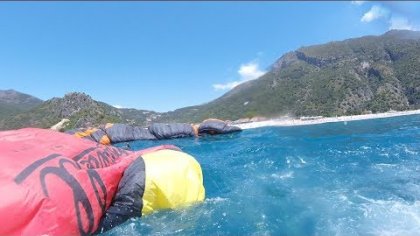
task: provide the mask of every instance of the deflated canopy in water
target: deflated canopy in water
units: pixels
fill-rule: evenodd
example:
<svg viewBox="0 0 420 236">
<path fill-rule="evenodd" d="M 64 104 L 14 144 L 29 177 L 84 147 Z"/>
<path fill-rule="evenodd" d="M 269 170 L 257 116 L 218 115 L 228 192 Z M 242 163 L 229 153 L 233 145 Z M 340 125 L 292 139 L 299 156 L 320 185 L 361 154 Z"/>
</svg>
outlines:
<svg viewBox="0 0 420 236">
<path fill-rule="evenodd" d="M 135 160 L 126 170 L 119 184 L 117 193 L 110 207 L 107 211 L 99 227 L 99 232 L 104 232 L 120 224 L 133 217 L 139 217 L 144 214 L 148 214 L 161 209 L 173 209 L 197 202 L 203 201 L 205 196 L 205 190 L 203 184 L 202 170 L 198 162 L 192 156 L 176 150 L 172 149 L 159 150 L 155 152 L 150 152 Z"/>
<path fill-rule="evenodd" d="M 135 127 L 133 129 L 133 134 L 134 140 L 153 140 L 157 138 L 146 128 L 136 127 Z"/>
<path fill-rule="evenodd" d="M 2 162 L 0 174 L 0 189 L 3 194 L 0 203 L 0 235 L 88 235 L 96 232 L 99 224 L 103 228 L 108 229 L 132 217 L 167 208 L 171 209 L 204 200 L 204 192 L 202 172 L 199 163 L 191 156 L 170 145 L 160 146 L 135 152 L 127 151 L 111 146 L 99 145 L 95 142 L 50 130 L 36 129 L 23 129 L 11 131 L 0 132 L 0 155 Z"/>
<path fill-rule="evenodd" d="M 105 128 L 105 131 L 110 139 L 112 143 L 125 142 L 134 140 L 133 128 L 134 127 L 126 124 L 107 124 Z"/>
<path fill-rule="evenodd" d="M 228 125 L 227 123 L 221 120 L 213 119 L 208 119 L 210 120 L 206 120 L 201 123 L 198 130 L 199 134 L 222 134 L 234 132 L 241 131 L 240 127 Z"/>
<path fill-rule="evenodd" d="M 140 152 L 128 152 L 118 148 L 110 146 L 99 145 L 95 142 L 50 130 L 38 129 L 33 128 L 0 132 L 1 167 L 0 176 L 0 187 L 3 194 L 0 204 L 0 235 L 84 235 L 94 233 L 102 216 L 112 200 L 123 172 L 132 161 L 139 156 Z"/>
<path fill-rule="evenodd" d="M 154 123 L 148 127 L 149 131 L 158 139 L 163 139 L 178 138 L 183 137 L 194 136 L 194 132 L 193 128 L 190 124 L 178 123 L 172 123 L 168 124 L 162 123 Z"/>
</svg>

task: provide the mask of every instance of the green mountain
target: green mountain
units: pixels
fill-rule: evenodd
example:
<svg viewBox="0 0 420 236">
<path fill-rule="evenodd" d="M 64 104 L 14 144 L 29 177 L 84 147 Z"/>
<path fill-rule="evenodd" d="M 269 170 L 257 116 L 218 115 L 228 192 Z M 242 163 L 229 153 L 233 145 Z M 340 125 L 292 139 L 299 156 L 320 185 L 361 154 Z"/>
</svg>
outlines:
<svg viewBox="0 0 420 236">
<path fill-rule="evenodd" d="M 0 119 L 2 118 L 9 117 L 21 112 L 27 111 L 39 105 L 43 102 L 42 100 L 27 94 L 21 93 L 14 90 L 0 90 Z"/>
<path fill-rule="evenodd" d="M 118 109 L 107 104 L 93 100 L 90 96 L 82 93 L 70 93 L 61 98 L 54 98 L 42 103 L 39 99 L 12 90 L 0 91 L 0 125 L 0 129 L 13 129 L 31 126 L 47 128 L 55 124 L 64 118 L 70 119 L 67 129 L 78 127 L 96 126 L 109 122 L 119 122 L 145 126 L 152 122 L 199 122 L 208 118 L 216 118 L 228 120 L 259 116 L 274 117 L 285 114 L 299 116 L 328 116 L 383 112 L 393 110 L 420 109 L 420 31 L 392 30 L 380 36 L 369 36 L 307 47 L 303 47 L 285 54 L 274 63 L 266 74 L 257 79 L 239 85 L 219 98 L 206 104 L 188 107 L 165 113 L 132 109 Z"/>
<path fill-rule="evenodd" d="M 48 128 L 65 118 L 70 120 L 65 129 L 70 129 L 80 127 L 98 126 L 109 122 L 114 123 L 127 123 L 141 126 L 145 126 L 157 117 L 157 113 L 143 110 L 127 109 L 119 109 L 111 106 L 105 103 L 93 100 L 91 97 L 83 93 L 70 93 L 61 98 L 53 98 L 32 109 L 18 113 L 13 116 L 0 119 L 0 130 L 10 129 L 14 129 L 26 127 L 33 127 Z"/>
<path fill-rule="evenodd" d="M 258 116 L 273 117 L 286 114 L 298 116 L 313 116 L 317 115 L 328 116 L 383 112 L 393 110 L 420 109 L 420 32 L 401 30 L 392 30 L 380 36 L 369 36 L 307 47 L 303 47 L 285 54 L 274 63 L 266 74 L 257 79 L 241 84 L 214 101 L 202 105 L 183 108 L 163 114 L 158 120 L 164 121 L 197 122 L 210 117 L 233 120 L 241 118 Z"/>
</svg>

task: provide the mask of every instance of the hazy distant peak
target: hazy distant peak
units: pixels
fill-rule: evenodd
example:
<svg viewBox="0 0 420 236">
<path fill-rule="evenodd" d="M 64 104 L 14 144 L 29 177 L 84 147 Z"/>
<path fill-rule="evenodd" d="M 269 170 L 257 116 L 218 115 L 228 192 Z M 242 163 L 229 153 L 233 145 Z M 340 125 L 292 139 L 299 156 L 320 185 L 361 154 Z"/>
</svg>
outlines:
<svg viewBox="0 0 420 236">
<path fill-rule="evenodd" d="M 420 31 L 404 30 L 391 30 L 387 32 L 382 36 L 397 38 L 402 39 L 412 39 L 416 40 L 420 39 Z"/>
<path fill-rule="evenodd" d="M 29 106 L 41 104 L 42 100 L 33 96 L 23 93 L 17 91 L 12 89 L 7 89 L 9 90 L 0 90 L 0 103 L 14 104 L 17 105 L 29 105 Z"/>
</svg>

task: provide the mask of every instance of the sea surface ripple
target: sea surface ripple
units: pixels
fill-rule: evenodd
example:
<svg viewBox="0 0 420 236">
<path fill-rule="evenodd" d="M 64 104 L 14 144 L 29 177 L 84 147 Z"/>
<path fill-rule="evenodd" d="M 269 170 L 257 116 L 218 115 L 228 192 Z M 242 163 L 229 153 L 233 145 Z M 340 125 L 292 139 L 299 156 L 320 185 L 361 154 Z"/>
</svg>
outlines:
<svg viewBox="0 0 420 236">
<path fill-rule="evenodd" d="M 132 141 L 131 146 L 136 150 L 161 144 L 174 144 L 195 157 L 202 166 L 206 191 L 206 199 L 204 203 L 177 210 L 162 211 L 140 218 L 132 219 L 106 233 L 106 235 L 294 235 L 420 235 L 420 114 L 402 117 L 335 123 L 295 127 L 269 127 L 246 130 L 240 133 L 226 135 L 158 141 Z"/>
</svg>

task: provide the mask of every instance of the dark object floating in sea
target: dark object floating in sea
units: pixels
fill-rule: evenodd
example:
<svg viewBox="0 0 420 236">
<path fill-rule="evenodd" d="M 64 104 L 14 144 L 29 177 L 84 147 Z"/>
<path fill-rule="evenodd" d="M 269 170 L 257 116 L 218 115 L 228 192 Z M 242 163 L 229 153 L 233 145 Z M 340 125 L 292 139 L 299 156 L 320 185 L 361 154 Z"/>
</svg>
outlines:
<svg viewBox="0 0 420 236">
<path fill-rule="evenodd" d="M 239 127 L 231 125 L 224 121 L 216 119 L 208 119 L 197 125 L 184 123 L 155 123 L 146 128 L 138 127 L 125 124 L 113 124 L 109 123 L 99 128 L 87 128 L 67 131 L 66 133 L 73 135 L 80 138 L 84 138 L 92 140 L 102 144 L 108 145 L 114 143 L 127 142 L 137 140 L 156 140 L 187 137 L 209 135 L 223 134 L 242 131 Z"/>
<path fill-rule="evenodd" d="M 148 127 L 148 130 L 158 139 L 165 139 L 178 138 L 194 136 L 195 134 L 193 126 L 189 124 L 183 123 L 174 123 L 170 124 L 160 123 L 154 123 Z"/>
<path fill-rule="evenodd" d="M 227 124 L 226 122 L 216 119 L 209 119 L 204 121 L 199 125 L 198 132 L 200 135 L 205 134 L 212 134 L 210 135 L 219 134 L 223 134 L 241 131 L 241 128 Z"/>
</svg>

